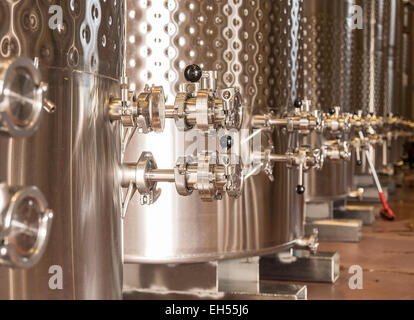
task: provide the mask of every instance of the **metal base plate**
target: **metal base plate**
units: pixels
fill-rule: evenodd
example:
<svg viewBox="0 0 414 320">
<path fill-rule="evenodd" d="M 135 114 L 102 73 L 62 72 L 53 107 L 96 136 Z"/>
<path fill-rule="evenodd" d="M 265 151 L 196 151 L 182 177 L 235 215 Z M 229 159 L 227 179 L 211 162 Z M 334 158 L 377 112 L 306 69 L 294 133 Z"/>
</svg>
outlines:
<svg viewBox="0 0 414 320">
<path fill-rule="evenodd" d="M 393 195 L 396 193 L 397 185 L 396 181 L 391 177 L 385 176 L 387 177 L 380 177 L 381 183 L 383 187 L 387 189 L 389 194 L 392 195 Z"/>
<path fill-rule="evenodd" d="M 311 234 L 314 228 L 317 228 L 319 232 L 318 237 L 320 241 L 325 242 L 359 242 L 362 237 L 362 220 L 318 220 L 320 221 L 307 222 L 305 225 L 305 231 L 307 235 Z"/>
<path fill-rule="evenodd" d="M 393 179 L 396 185 L 396 187 L 402 187 L 404 183 L 404 174 L 403 172 L 400 172 L 396 173 L 393 177 Z"/>
<path fill-rule="evenodd" d="M 325 219 L 329 219 L 333 218 L 333 202 L 331 201 L 325 201 L 323 202 L 306 202 L 305 205 L 305 213 L 306 221 L 312 221 Z"/>
<path fill-rule="evenodd" d="M 361 220 L 364 226 L 371 226 L 374 222 L 376 217 L 375 212 L 376 211 L 374 206 L 360 205 L 348 205 L 344 207 L 335 208 L 334 213 L 334 218 L 337 219 L 346 219 L 344 220 L 350 219 Z"/>
<path fill-rule="evenodd" d="M 193 291 L 194 292 L 187 292 L 159 291 L 130 289 L 126 288 L 123 293 L 123 298 L 126 300 L 196 300 L 200 299 L 205 300 L 307 300 L 307 287 L 303 285 L 277 284 L 262 282 L 260 285 L 259 292 L 255 293 L 247 292 L 214 292 L 210 293 Z"/>
<path fill-rule="evenodd" d="M 334 283 L 339 277 L 339 254 L 335 252 L 318 252 L 317 254 L 313 255 L 307 251 L 301 250 L 296 250 L 292 252 L 285 252 L 267 256 L 260 258 L 260 279 L 267 280 L 297 281 L 302 282 L 313 282 Z"/>
<path fill-rule="evenodd" d="M 307 298 L 307 287 L 291 284 L 278 284 L 261 282 L 259 275 L 259 257 L 249 257 L 251 258 L 224 260 L 193 264 L 160 265 L 152 264 L 124 264 L 124 299 L 231 299 L 290 300 L 302 300 Z"/>
<path fill-rule="evenodd" d="M 356 202 L 356 201 L 364 203 L 380 203 L 380 200 L 378 190 L 376 187 L 372 186 L 373 187 L 364 187 L 364 195 L 362 199 L 363 200 L 349 198 L 348 201 L 351 202 Z M 389 199 L 389 194 L 388 189 L 387 187 L 383 187 L 383 191 L 387 200 Z"/>
<path fill-rule="evenodd" d="M 355 175 L 353 181 L 354 179 L 354 183 L 356 186 L 365 188 L 366 187 L 370 187 L 374 185 L 373 177 L 369 174 L 366 174 L 362 175 Z"/>
</svg>

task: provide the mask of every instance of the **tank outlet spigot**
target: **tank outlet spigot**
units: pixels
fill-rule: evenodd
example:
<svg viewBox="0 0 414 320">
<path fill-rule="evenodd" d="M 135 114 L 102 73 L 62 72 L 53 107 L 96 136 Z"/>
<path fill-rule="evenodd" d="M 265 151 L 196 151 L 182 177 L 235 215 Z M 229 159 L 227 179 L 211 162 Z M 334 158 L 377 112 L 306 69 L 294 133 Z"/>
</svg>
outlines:
<svg viewBox="0 0 414 320">
<path fill-rule="evenodd" d="M 121 121 L 123 127 L 127 129 L 126 142 L 137 131 L 141 133 L 162 132 L 165 126 L 165 119 L 174 119 L 178 129 L 184 131 L 190 130 L 194 128 L 206 132 L 212 129 L 240 130 L 243 121 L 242 100 L 239 90 L 234 88 L 217 89 L 217 71 L 202 71 L 198 66 L 191 66 L 185 70 L 185 78 L 190 81 L 181 85 L 173 106 L 167 106 L 163 88 L 159 86 L 145 86 L 144 90 L 139 93 L 129 90 L 128 80 L 125 76 L 121 79 L 120 98 L 111 97 L 109 101 L 109 117 L 111 121 Z"/>
<path fill-rule="evenodd" d="M 243 120 L 242 99 L 238 88 L 229 88 L 219 89 L 217 86 L 217 71 L 202 71 L 200 67 L 196 65 L 191 65 L 186 68 L 184 74 L 188 82 L 180 85 L 180 91 L 176 96 L 174 106 L 166 106 L 166 117 L 174 119 L 179 130 L 186 131 L 194 128 L 203 131 L 207 131 L 211 129 L 225 129 L 229 130 L 233 129 L 240 130 Z"/>
<path fill-rule="evenodd" d="M 366 126 L 372 127 L 374 129 L 379 129 L 383 127 L 384 125 L 384 119 L 380 117 L 377 117 L 375 114 L 371 113 L 366 116 Z"/>
<path fill-rule="evenodd" d="M 362 166 L 362 143 L 360 139 L 361 138 L 355 138 L 352 142 L 352 146 L 355 151 L 356 159 L 356 165 L 358 166 Z"/>
<path fill-rule="evenodd" d="M 266 169 L 271 173 L 273 172 L 274 163 L 285 163 L 288 168 L 297 168 L 298 172 L 298 183 L 296 187 L 296 192 L 301 195 L 305 193 L 304 178 L 304 173 L 312 169 L 320 169 L 323 167 L 324 159 L 324 155 L 320 149 L 309 150 L 307 147 L 301 147 L 294 151 L 289 151 L 284 154 L 274 154 L 271 148 L 267 149 L 263 152 L 253 154 L 253 158 L 254 162 L 261 162 L 265 172 L 269 175 Z M 274 174 L 269 174 L 272 179 Z"/>
<path fill-rule="evenodd" d="M 330 109 L 328 113 L 324 113 L 323 118 L 323 128 L 332 134 L 339 134 L 346 133 L 350 132 L 352 126 L 351 123 L 351 116 L 347 113 L 341 113 L 341 107 L 336 106 Z"/>
<path fill-rule="evenodd" d="M 351 116 L 349 117 L 350 127 L 358 130 L 362 130 L 369 131 L 374 129 L 379 130 L 383 128 L 388 125 L 393 125 L 397 119 L 391 118 L 386 118 L 378 117 L 372 113 L 364 116 L 362 110 L 356 112 Z"/>
<path fill-rule="evenodd" d="M 312 230 L 312 234 L 308 237 L 303 238 L 296 240 L 296 242 L 293 248 L 293 249 L 300 250 L 306 249 L 309 250 L 311 254 L 316 254 L 318 250 L 319 246 L 318 230 L 319 229 L 315 228 Z"/>
<path fill-rule="evenodd" d="M 140 133 L 161 132 L 164 130 L 165 122 L 165 95 L 162 87 L 158 86 L 145 86 L 144 90 L 139 94 L 129 90 L 128 82 L 127 78 L 122 78 L 121 85 L 121 98 L 111 98 L 109 104 L 109 114 L 111 121 L 120 121 L 125 128 L 132 128 L 139 131 Z"/>
<path fill-rule="evenodd" d="M 345 141 L 334 140 L 332 141 L 327 141 L 322 148 L 322 151 L 325 159 L 334 160 L 342 160 L 349 161 L 351 158 L 351 152 L 349 143 Z"/>
<path fill-rule="evenodd" d="M 304 184 L 304 174 L 312 169 L 322 169 L 324 161 L 324 156 L 320 149 L 309 150 L 309 148 L 305 147 L 300 147 L 294 152 L 288 152 L 287 154 L 288 156 L 287 167 L 290 168 L 296 167 L 298 171 L 298 183 L 296 189 L 296 193 L 299 195 L 303 195 L 306 190 Z"/>
<path fill-rule="evenodd" d="M 203 201 L 221 200 L 224 194 L 236 198 L 240 196 L 243 184 L 242 167 L 240 163 L 233 164 L 229 161 L 222 161 L 223 157 L 218 157 L 216 154 L 207 152 L 201 153 L 196 157 L 191 156 L 179 158 L 174 169 L 158 169 L 152 154 L 149 152 L 143 152 L 137 163 L 126 163 L 122 165 L 121 172 L 122 177 L 121 182 L 122 187 L 127 189 L 122 205 L 124 217 L 129 203 L 134 194 L 138 191 L 142 205 L 154 203 L 158 198 L 161 192 L 157 187 L 158 183 L 166 182 L 175 184 L 177 193 L 183 196 L 190 196 L 196 189 Z"/>
<path fill-rule="evenodd" d="M 303 134 L 307 134 L 313 131 L 320 131 L 323 123 L 322 114 L 316 110 L 311 112 L 310 101 L 306 100 L 304 101 L 296 101 L 294 105 L 295 110 L 283 116 L 276 116 L 272 114 L 260 115 L 254 116 L 251 121 L 252 127 L 256 129 L 265 129 L 272 130 L 276 128 L 285 128 L 290 133 L 297 132 Z"/>
</svg>

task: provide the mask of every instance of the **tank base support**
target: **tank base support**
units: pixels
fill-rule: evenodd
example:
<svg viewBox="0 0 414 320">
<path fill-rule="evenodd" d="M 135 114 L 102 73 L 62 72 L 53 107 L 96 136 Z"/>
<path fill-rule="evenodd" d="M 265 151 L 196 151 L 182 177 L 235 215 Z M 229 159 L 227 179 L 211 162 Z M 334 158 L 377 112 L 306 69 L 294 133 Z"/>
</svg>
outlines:
<svg viewBox="0 0 414 320">
<path fill-rule="evenodd" d="M 388 191 L 389 195 L 395 195 L 395 194 L 397 190 L 397 184 L 396 180 L 393 179 L 393 177 L 380 177 L 380 180 L 384 188 L 386 188 Z"/>
<path fill-rule="evenodd" d="M 181 292 L 165 291 L 159 292 L 151 290 L 125 289 L 123 293 L 123 299 L 126 300 L 307 300 L 307 287 L 304 285 L 282 284 L 262 282 L 258 293 L 244 292 L 212 292 L 208 293 L 202 292 Z"/>
<path fill-rule="evenodd" d="M 364 188 L 366 187 L 370 187 L 374 186 L 374 182 L 372 176 L 369 174 L 356 174 L 358 175 L 354 175 L 353 181 L 356 186 Z"/>
<path fill-rule="evenodd" d="M 172 265 L 162 264 L 124 264 L 124 284 L 123 297 L 127 300 L 156 299 L 171 299 L 175 300 L 198 299 L 213 299 L 268 300 L 307 300 L 307 287 L 302 285 L 273 283 L 262 281 L 260 275 L 259 257 L 250 257 L 252 258 L 237 259 L 188 264 L 176 264 Z"/>
<path fill-rule="evenodd" d="M 334 203 L 331 201 L 319 201 L 317 202 L 306 202 L 305 205 L 305 211 L 306 221 L 315 221 L 325 219 L 332 219 L 333 217 Z"/>
<path fill-rule="evenodd" d="M 370 226 L 374 223 L 376 216 L 376 211 L 374 206 L 362 205 L 348 205 L 340 207 L 335 207 L 334 212 L 334 219 L 350 219 L 361 220 L 364 226 Z"/>
<path fill-rule="evenodd" d="M 362 199 L 362 200 L 350 198 L 347 200 L 350 202 L 372 203 L 381 203 L 381 201 L 378 195 L 378 189 L 374 186 L 370 186 L 372 187 L 364 187 L 364 195 Z M 389 196 L 389 191 L 387 187 L 383 187 L 383 191 L 388 202 Z"/>
<path fill-rule="evenodd" d="M 290 250 L 272 255 L 261 257 L 260 264 L 260 274 L 262 279 L 270 280 L 310 282 L 335 283 L 339 276 L 339 262 L 340 258 L 338 253 L 334 252 L 317 252 L 316 254 L 312 254 L 308 251 L 304 250 Z"/>
<path fill-rule="evenodd" d="M 319 220 L 311 222 L 307 222 L 305 225 L 305 234 L 310 234 L 316 227 L 318 230 L 318 235 L 319 241 L 324 242 L 360 242 L 362 235 L 362 220 L 341 220 L 329 219 L 327 220 Z"/>
</svg>

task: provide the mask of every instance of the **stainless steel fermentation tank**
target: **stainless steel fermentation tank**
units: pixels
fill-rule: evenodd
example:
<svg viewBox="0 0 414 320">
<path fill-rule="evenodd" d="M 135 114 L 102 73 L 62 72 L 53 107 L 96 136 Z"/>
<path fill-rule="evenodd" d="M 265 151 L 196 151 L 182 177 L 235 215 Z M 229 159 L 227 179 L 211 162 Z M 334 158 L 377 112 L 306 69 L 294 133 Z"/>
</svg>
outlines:
<svg viewBox="0 0 414 320">
<path fill-rule="evenodd" d="M 385 63 L 385 75 L 386 79 L 385 86 L 385 112 L 392 113 L 400 116 L 403 110 L 402 105 L 402 63 L 403 41 L 404 13 L 404 0 L 397 0 L 395 1 L 390 1 L 385 3 L 385 9 L 389 14 L 386 21 L 385 26 L 387 55 Z"/>
<path fill-rule="evenodd" d="M 413 91 L 414 83 L 414 44 L 413 46 L 414 40 L 414 1 L 410 1 L 410 5 L 406 9 L 406 14 L 408 15 L 407 22 L 407 27 L 406 29 L 409 34 L 408 40 L 407 45 L 408 43 L 407 50 L 407 62 L 406 66 L 409 71 L 410 77 L 409 76 L 410 81 L 407 87 L 407 117 L 412 120 L 414 120 L 414 110 L 413 106 L 414 100 L 414 89 Z"/>
<path fill-rule="evenodd" d="M 351 86 L 353 31 L 348 21 L 353 17 L 353 1 L 347 0 L 312 0 L 303 2 L 301 14 L 299 38 L 300 36 L 298 93 L 300 98 L 310 100 L 314 108 L 327 112 L 333 107 L 340 106 L 342 112 L 350 112 L 354 110 L 351 101 Z M 321 171 L 314 169 L 305 178 L 306 191 L 305 196 L 307 202 L 332 201 L 345 198 L 353 186 L 352 176 L 353 166 L 344 160 L 327 160 Z M 320 134 L 313 133 L 309 142 L 315 146 L 321 146 L 326 139 L 336 139 L 336 136 L 321 138 Z"/>
<path fill-rule="evenodd" d="M 295 84 L 297 80 L 296 64 L 298 48 L 298 18 L 301 1 L 195 1 L 191 0 L 158 2 L 128 0 L 127 63 L 128 73 L 132 86 L 142 90 L 144 83 L 162 85 L 171 104 L 180 84 L 186 81 L 183 76 L 184 67 L 193 63 L 199 64 L 204 70 L 215 70 L 219 72 L 218 84 L 222 87 L 238 87 L 244 99 L 245 122 L 243 126 L 245 138 L 249 133 L 251 115 L 268 113 L 271 108 L 280 114 L 291 108 L 296 97 Z M 151 206 L 141 206 L 136 199 L 131 203 L 124 222 L 124 250 L 126 263 L 179 263 L 202 262 L 271 253 L 293 245 L 295 240 L 303 236 L 302 214 L 303 198 L 294 193 L 297 182 L 296 170 L 287 170 L 284 164 L 278 164 L 275 170 L 275 183 L 270 182 L 266 174 L 255 175 L 246 180 L 242 196 L 236 200 L 226 198 L 214 203 L 202 203 L 197 195 L 183 198 L 177 195 L 174 186 L 164 186 L 161 198 Z M 197 139 L 193 132 L 184 134 L 177 131 L 172 124 L 167 124 L 163 134 L 135 135 L 125 155 L 126 161 L 135 161 L 140 150 L 151 150 L 159 161 L 159 166 L 170 167 Z M 287 137 L 280 133 L 273 135 L 277 153 L 285 154 L 287 147 Z M 133 265 L 126 266 L 127 272 L 137 272 Z M 268 145 L 266 134 L 263 140 L 263 147 Z"/>
<path fill-rule="evenodd" d="M 409 36 L 410 15 L 405 15 L 406 6 L 402 0 L 391 1 L 381 0 L 373 0 L 369 1 L 358 1 L 354 3 L 363 9 L 364 27 L 360 32 L 355 32 L 355 45 L 353 50 L 352 93 L 352 103 L 358 110 L 362 110 L 365 115 L 372 113 L 380 117 L 399 116 L 404 116 L 405 110 L 410 108 L 407 102 L 407 90 L 410 79 L 409 74 L 410 62 L 406 58 L 411 46 L 410 41 L 406 41 Z M 373 147 L 372 154 L 377 169 L 381 170 L 389 164 L 397 163 L 401 159 L 403 139 L 394 137 L 388 137 L 388 152 L 384 152 L 382 144 L 378 143 Z M 356 170 L 356 174 L 368 174 L 368 165 L 365 161 L 364 164 Z"/>
<path fill-rule="evenodd" d="M 384 5 L 384 12 L 386 13 L 384 27 L 385 37 L 384 35 L 386 57 L 384 63 L 385 74 L 384 91 L 384 113 L 393 115 L 401 118 L 405 114 L 404 101 L 404 92 L 403 79 L 405 73 L 403 69 L 404 44 L 404 26 L 407 21 L 404 12 L 405 1 L 400 0 L 394 1 L 386 1 Z M 403 144 L 404 142 L 402 138 L 394 135 L 389 142 L 389 155 L 386 161 L 390 164 L 396 164 L 401 160 L 403 152 Z"/>
<path fill-rule="evenodd" d="M 401 95 L 400 99 L 401 107 L 401 117 L 406 120 L 413 120 L 413 101 L 412 97 L 413 89 L 413 62 L 412 58 L 413 52 L 414 19 L 414 2 L 410 1 L 403 1 L 401 16 L 402 21 L 401 40 L 401 52 L 400 56 L 401 62 L 401 74 L 398 75 L 401 79 Z M 407 140 L 404 136 L 401 142 L 402 142 L 401 148 L 405 158 L 408 156 L 404 152 L 404 145 Z"/>
<path fill-rule="evenodd" d="M 413 52 L 413 46 L 414 26 L 413 22 L 414 8 L 414 2 L 410 1 L 406 1 L 403 10 L 403 22 L 404 20 L 403 28 L 402 51 L 402 107 L 403 105 L 402 116 L 409 120 L 413 120 L 412 100 L 413 84 L 413 66 L 414 66 L 412 58 Z"/>
<path fill-rule="evenodd" d="M 370 0 L 368 1 L 358 1 L 354 3 L 362 8 L 363 18 L 363 29 L 354 31 L 354 44 L 352 54 L 352 103 L 355 107 L 354 111 L 361 110 L 366 114 L 371 113 L 377 113 L 378 116 L 386 116 L 385 94 L 384 89 L 387 84 L 384 69 L 388 55 L 387 48 L 387 37 L 386 28 L 389 23 L 389 1 L 379 0 Z"/>
<path fill-rule="evenodd" d="M 364 38 L 371 43 L 370 51 L 375 51 L 375 58 L 369 57 L 367 52 L 367 47 L 361 48 L 360 55 L 364 56 L 365 66 L 370 66 L 369 62 L 374 59 L 371 64 L 372 67 L 365 67 L 365 73 L 369 78 L 365 79 L 363 83 L 357 81 L 353 81 L 355 86 L 360 87 L 359 91 L 365 91 L 368 95 L 369 100 L 363 99 L 366 105 L 362 107 L 366 114 L 370 112 L 376 113 L 379 116 L 386 117 L 391 115 L 400 117 L 405 115 L 405 110 L 411 107 L 407 105 L 406 94 L 410 77 L 407 75 L 410 63 L 406 58 L 411 45 L 407 38 L 409 34 L 410 16 L 405 14 L 406 10 L 406 6 L 405 1 L 401 0 L 391 1 L 384 1 L 378 0 L 376 1 L 366 2 L 362 1 L 363 8 L 372 14 L 371 18 L 376 22 L 376 28 L 375 33 L 367 34 Z M 403 139 L 394 135 L 388 139 L 388 153 L 384 154 L 380 145 L 376 145 L 374 155 L 377 168 L 381 168 L 389 164 L 394 164 L 400 161 L 403 151 Z M 365 88 L 369 89 L 371 85 L 371 90 L 366 90 Z"/>
<path fill-rule="evenodd" d="M 379 0 L 371 0 L 369 1 L 358 1 L 354 3 L 362 8 L 363 18 L 363 28 L 355 32 L 352 61 L 352 104 L 355 108 L 354 111 L 361 111 L 365 115 L 374 114 L 379 117 L 386 117 L 387 113 L 385 88 L 387 87 L 388 80 L 386 76 L 385 68 L 388 56 L 388 35 L 386 30 L 389 26 L 390 12 L 389 1 Z M 378 170 L 385 167 L 387 162 L 384 154 L 382 145 L 378 144 L 372 149 L 372 154 L 375 165 Z M 355 174 L 369 174 L 368 164 L 363 156 L 362 165 L 356 167 Z M 354 154 L 353 164 L 356 160 Z"/>
<path fill-rule="evenodd" d="M 365 1 L 308 1 L 304 8 L 302 33 L 304 70 L 301 72 L 307 75 L 303 81 L 304 90 L 303 94 L 324 110 L 335 105 L 341 106 L 343 111 L 353 113 L 362 111 L 365 116 L 373 114 L 379 117 L 385 117 L 390 113 L 397 113 L 396 108 L 401 105 L 401 75 L 401 61 L 402 31 L 401 26 L 404 20 L 402 14 L 402 1 L 369 0 Z M 316 201 L 326 199 L 334 200 L 344 198 L 353 187 L 353 174 L 369 174 L 368 165 L 364 158 L 362 166 L 355 167 L 357 154 L 353 153 L 352 161 L 325 165 L 322 173 L 312 173 L 308 179 L 308 201 Z M 387 163 L 382 145 L 380 141 L 373 146 L 372 155 L 378 169 L 385 167 Z M 401 153 L 400 140 L 392 140 L 391 162 L 396 162 Z M 362 22 L 362 26 L 358 26 L 358 22 Z M 332 176 L 337 181 L 333 183 Z"/>
<path fill-rule="evenodd" d="M 109 0 L 62 1 L 20 0 L 0 2 L 0 55 L 2 60 L 22 55 L 31 59 L 38 57 L 42 78 L 49 83 L 48 97 L 58 105 L 56 114 L 43 118 L 39 131 L 28 139 L 0 138 L 1 180 L 18 185 L 36 185 L 42 190 L 55 214 L 49 244 L 44 256 L 34 268 L 27 270 L 0 268 L 0 299 L 98 299 L 121 298 L 122 284 L 122 264 L 120 202 L 117 169 L 120 162 L 120 124 L 108 122 L 105 112 L 108 95 L 119 95 L 119 79 L 121 75 L 123 56 L 123 33 L 124 11 L 123 1 Z"/>
<path fill-rule="evenodd" d="M 245 116 L 241 137 L 251 141 L 251 116 L 271 113 L 282 117 L 292 110 L 295 100 L 310 99 L 315 107 L 324 111 L 339 104 L 345 112 L 354 112 L 352 78 L 356 65 L 351 64 L 356 37 L 347 24 L 353 12 L 351 0 L 232 1 L 220 0 L 147 1 L 129 0 L 42 1 L 17 0 L 0 2 L 0 56 L 2 61 L 16 57 L 25 57 L 38 61 L 42 79 L 49 84 L 48 98 L 58 105 L 56 113 L 43 119 L 38 132 L 28 139 L 0 138 L 0 157 L 1 171 L 0 180 L 12 185 L 36 185 L 42 190 L 55 214 L 48 247 L 41 261 L 30 270 L 0 268 L 0 298 L 17 299 L 91 299 L 122 298 L 123 262 L 127 262 L 126 272 L 137 273 L 136 264 L 190 263 L 261 255 L 292 247 L 303 234 L 303 196 L 296 194 L 297 172 L 282 163 L 275 164 L 274 183 L 262 172 L 246 179 L 242 196 L 236 200 L 226 197 L 221 201 L 205 204 L 196 194 L 184 198 L 178 195 L 173 185 L 164 185 L 162 197 L 152 206 L 141 206 L 135 198 L 129 207 L 125 220 L 121 220 L 120 164 L 122 160 L 135 162 L 142 151 L 152 151 L 160 167 L 172 167 L 179 157 L 194 152 L 199 136 L 193 131 L 182 133 L 167 121 L 164 134 L 134 135 L 123 160 L 121 154 L 121 122 L 110 120 L 108 103 L 120 95 L 119 79 L 127 65 L 132 88 L 141 91 L 145 84 L 163 85 L 170 104 L 184 81 L 183 70 L 188 64 L 197 63 L 205 70 L 219 71 L 219 87 L 239 87 L 243 98 Z M 374 35 L 382 29 L 371 20 L 367 33 L 363 33 L 360 49 L 387 47 L 387 59 L 374 54 L 374 65 L 387 65 L 386 88 L 384 111 L 397 112 L 401 78 L 394 79 L 404 63 L 399 60 L 398 42 L 407 45 L 399 36 L 402 2 L 372 1 L 365 2 L 364 15 L 384 20 L 384 45 Z M 327 163 L 322 173 L 311 173 L 307 181 L 307 200 L 343 198 L 349 191 L 351 167 L 342 162 Z M 285 154 L 292 142 L 284 130 L 269 132 L 259 132 L 263 149 L 274 145 L 276 154 Z M 370 88 L 369 94 L 358 92 L 365 110 L 376 106 L 377 74 L 369 68 L 368 77 L 363 71 L 363 88 Z M 250 143 L 242 145 L 242 154 L 250 154 Z M 361 71 L 373 62 L 364 56 Z M 381 5 L 389 8 L 389 20 L 382 12 Z M 127 19 L 129 26 L 125 37 L 124 24 Z M 124 51 L 126 44 L 128 48 L 127 60 Z"/>
</svg>

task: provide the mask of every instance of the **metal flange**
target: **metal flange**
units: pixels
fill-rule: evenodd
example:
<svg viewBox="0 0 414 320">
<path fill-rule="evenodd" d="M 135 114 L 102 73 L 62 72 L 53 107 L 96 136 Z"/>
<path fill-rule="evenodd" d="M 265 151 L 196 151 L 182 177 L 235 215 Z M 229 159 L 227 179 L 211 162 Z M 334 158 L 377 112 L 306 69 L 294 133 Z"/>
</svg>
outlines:
<svg viewBox="0 0 414 320">
<path fill-rule="evenodd" d="M 41 81 L 41 74 L 38 68 L 38 60 L 33 61 L 29 59 L 20 57 L 13 60 L 0 63 L 0 132 L 9 136 L 16 137 L 27 137 L 33 134 L 39 126 L 42 116 L 42 109 L 46 110 L 48 113 L 52 113 L 56 110 L 56 106 L 50 101 L 45 98 L 45 94 L 48 89 L 47 84 Z"/>
<path fill-rule="evenodd" d="M 50 233 L 53 216 L 53 212 L 48 208 L 47 202 L 44 196 L 37 187 L 10 187 L 3 183 L 0 187 L 1 212 L 0 217 L 0 264 L 15 268 L 29 268 L 35 265 L 41 258 L 46 249 Z"/>
</svg>

